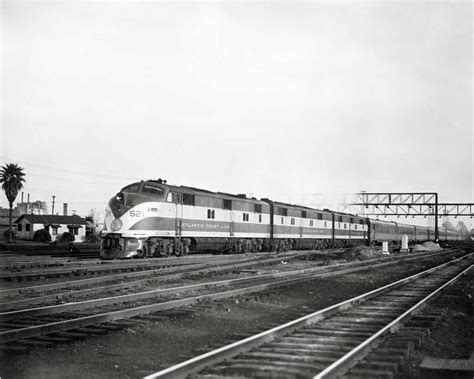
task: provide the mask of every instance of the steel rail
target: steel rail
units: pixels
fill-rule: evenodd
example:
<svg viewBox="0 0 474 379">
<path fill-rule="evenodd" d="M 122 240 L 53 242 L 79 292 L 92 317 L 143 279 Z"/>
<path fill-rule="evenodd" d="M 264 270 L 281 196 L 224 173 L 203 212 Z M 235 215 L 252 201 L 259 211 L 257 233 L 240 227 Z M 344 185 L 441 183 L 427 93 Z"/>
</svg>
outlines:
<svg viewBox="0 0 474 379">
<path fill-rule="evenodd" d="M 6 310 L 25 305 L 40 304 L 49 301 L 56 301 L 73 296 L 89 295 L 114 290 L 118 290 L 135 286 L 137 287 L 151 281 L 166 281 L 179 278 L 174 274 L 156 278 L 146 279 L 98 287 L 89 288 L 57 294 L 52 294 L 48 295 L 17 300 L 10 300 L 6 302 L 0 303 L 0 310 Z M 338 270 L 345 267 L 363 266 L 355 271 L 366 269 L 370 263 L 370 267 L 379 267 L 382 265 L 386 265 L 401 261 L 408 261 L 421 258 L 425 256 L 433 256 L 434 253 L 422 254 L 415 256 L 405 256 L 396 258 L 390 257 L 386 257 L 379 259 L 356 262 L 350 262 L 345 264 L 319 267 L 315 267 L 310 269 L 297 270 L 293 270 L 294 274 L 298 275 L 307 272 L 327 271 Z M 281 272 L 281 275 L 287 276 L 291 275 L 291 271 Z M 380 260 L 389 260 L 389 262 L 371 264 Z M 265 278 L 265 275 L 258 275 L 258 278 Z M 354 272 L 354 270 L 344 271 L 344 273 L 350 272 Z M 230 268 L 221 267 L 222 271 Z M 275 278 L 275 274 L 266 274 L 266 276 L 273 275 Z M 213 282 L 208 282 L 208 285 L 213 285 Z M 443 251 L 435 254 L 447 253 Z M 323 278 L 323 273 L 318 276 Z M 247 277 L 246 280 L 253 277 Z M 133 296 L 134 294 L 129 295 Z"/>
<path fill-rule="evenodd" d="M 248 277 L 208 282 L 183 286 L 152 290 L 135 293 L 74 302 L 21 310 L 17 310 L 0 313 L 0 321 L 4 321 L 16 319 L 23 317 L 32 317 L 55 314 L 80 310 L 101 306 L 112 305 L 133 301 L 142 300 L 154 297 L 159 297 L 171 294 L 203 289 L 207 289 L 210 287 L 226 287 L 251 281 L 271 279 L 286 277 L 299 276 L 299 281 L 340 275 L 393 264 L 400 261 L 391 261 L 372 264 L 366 261 L 361 262 L 357 262 L 356 267 L 345 268 L 340 266 L 335 266 L 317 267 L 305 269 L 294 270 L 268 274 L 250 276 Z M 415 259 L 411 257 L 410 260 Z"/>
<path fill-rule="evenodd" d="M 41 258 L 34 261 L 23 261 L 0 264 L 0 273 L 8 273 L 12 270 L 19 269 L 13 264 L 24 265 L 31 265 L 37 263 L 46 267 L 50 266 L 54 269 L 69 268 L 76 265 L 80 268 L 88 267 L 95 268 L 98 266 L 110 268 L 123 268 L 161 265 L 159 266 L 177 265 L 184 265 L 192 263 L 199 263 L 205 261 L 209 261 L 210 256 L 195 255 L 182 257 L 163 257 L 159 259 L 154 258 L 122 260 L 102 260 L 98 259 L 85 261 L 80 261 L 73 258 L 59 258 L 53 259 L 50 263 Z M 242 257 L 248 257 L 249 255 L 255 259 L 264 258 L 262 253 L 256 254 L 241 254 L 212 256 L 212 261 L 230 261 L 234 259 L 242 259 Z M 27 267 L 31 270 L 37 269 L 40 267 Z M 4 259 L 0 254 L 0 262 Z M 60 262 L 56 260 L 61 259 Z"/>
<path fill-rule="evenodd" d="M 27 278 L 39 276 L 69 275 L 79 273 L 83 273 L 93 274 L 103 272 L 109 272 L 134 269 L 136 271 L 144 271 L 148 269 L 158 269 L 172 267 L 184 267 L 192 264 L 203 263 L 208 263 L 203 259 L 193 261 L 181 260 L 170 263 L 162 262 L 160 259 L 145 263 L 132 261 L 124 263 L 107 263 L 103 264 L 102 261 L 98 264 L 86 264 L 72 265 L 72 267 L 50 267 L 45 270 L 40 270 L 32 268 L 18 272 L 7 270 L 0 271 L 0 279 L 23 278 Z M 213 261 L 214 262 L 231 261 L 231 259 L 220 258 Z"/>
<path fill-rule="evenodd" d="M 5 255 L 0 253 L 0 268 L 14 267 L 14 265 L 30 265 L 28 266 L 37 265 L 45 266 L 50 265 L 60 265 L 70 263 L 80 264 L 82 262 L 87 263 L 91 262 L 81 261 L 71 257 L 60 257 L 52 258 L 49 260 L 45 260 L 44 258 L 36 257 L 32 257 L 32 259 L 25 259 L 25 257 L 19 256 L 13 256 Z"/>
<path fill-rule="evenodd" d="M 374 346 L 378 341 L 388 333 L 392 332 L 399 328 L 402 322 L 408 317 L 417 312 L 427 305 L 427 302 L 435 296 L 446 287 L 453 283 L 468 272 L 474 265 L 470 265 L 470 266 L 424 298 L 390 323 L 349 352 L 315 376 L 312 378 L 315 379 L 331 378 L 337 375 L 342 375 L 356 361 L 362 359 Z"/>
<path fill-rule="evenodd" d="M 46 334 L 54 333 L 86 326 L 94 325 L 112 321 L 120 320 L 158 311 L 166 310 L 194 304 L 207 300 L 218 300 L 241 295 L 245 295 L 283 286 L 286 286 L 306 280 L 313 279 L 312 274 L 305 277 L 301 277 L 270 283 L 262 284 L 225 291 L 191 297 L 163 302 L 150 304 L 119 310 L 87 316 L 40 325 L 26 327 L 19 329 L 0 332 L 0 343 L 5 343 Z"/>
<path fill-rule="evenodd" d="M 98 259 L 88 260 L 78 260 L 74 258 L 64 258 L 45 261 L 44 259 L 11 261 L 0 255 L 0 273 L 5 274 L 19 270 L 45 270 L 49 268 L 54 269 L 68 269 L 76 266 L 79 268 L 90 266 L 96 268 L 98 265 L 102 267 L 113 268 L 141 267 L 145 266 L 158 265 L 164 266 L 190 264 L 209 260 L 209 257 L 190 257 L 154 259 L 136 259 L 125 261 L 106 261 Z M 221 256 L 217 257 L 213 257 L 213 260 L 222 260 L 235 258 L 235 256 Z"/>
<path fill-rule="evenodd" d="M 95 275 L 101 273 L 119 272 L 132 269 L 136 272 L 146 271 L 147 268 L 143 269 L 142 267 L 136 266 L 108 267 L 96 264 L 95 266 L 81 267 L 77 266 L 73 267 L 49 268 L 43 271 L 35 270 L 28 271 L 24 270 L 21 272 L 6 272 L 0 273 L 0 280 L 39 278 L 61 276 L 85 275 L 83 274 Z M 161 269 L 169 267 L 170 265 L 157 264 L 155 265 L 150 265 L 149 269 Z M 181 265 L 171 265 L 174 267 L 184 267 L 188 264 L 183 264 Z"/>
<path fill-rule="evenodd" d="M 99 263 L 103 265 L 116 265 L 125 264 L 146 265 L 150 263 L 150 262 L 157 263 L 157 258 L 145 258 L 138 260 L 133 259 L 127 260 L 103 260 L 99 259 L 81 260 L 77 259 L 77 257 L 52 257 L 48 256 L 46 260 L 45 257 L 37 256 L 5 255 L 0 253 L 0 262 L 1 260 L 0 268 L 6 268 L 10 267 L 15 268 L 15 265 L 28 265 L 53 266 L 82 265 L 86 265 L 95 263 Z M 186 261 L 204 259 L 209 258 L 209 256 L 205 257 L 201 255 L 189 255 L 191 256 L 179 257 L 164 257 L 159 260 L 159 263 L 165 263 L 179 261 Z"/>
<path fill-rule="evenodd" d="M 60 321 L 43 325 L 39 325 L 13 330 L 0 332 L 0 343 L 5 343 L 18 340 L 61 331 L 113 321 L 120 320 L 154 312 L 178 308 L 183 306 L 196 304 L 208 300 L 216 300 L 254 293 L 269 289 L 275 288 L 301 282 L 302 278 L 297 278 L 282 281 L 241 288 L 209 294 L 202 295 L 159 303 L 150 304 L 131 308 L 93 315 L 81 317 L 69 320 Z"/>
<path fill-rule="evenodd" d="M 264 259 L 271 255 L 275 257 L 276 253 L 248 253 L 246 254 L 214 255 L 190 255 L 182 257 L 171 257 L 151 258 L 123 260 L 101 260 L 99 259 L 84 261 L 77 260 L 73 257 L 55 258 L 50 262 L 45 262 L 44 259 L 37 258 L 33 261 L 22 261 L 0 264 L 0 273 L 9 274 L 10 271 L 19 269 L 13 265 L 15 264 L 24 266 L 38 263 L 46 267 L 50 266 L 54 269 L 68 268 L 75 265 L 79 268 L 83 268 L 88 265 L 93 268 L 97 268 L 97 266 L 115 268 L 126 268 L 130 267 L 158 265 L 162 266 L 173 265 L 183 265 L 193 263 L 200 263 L 208 261 L 231 261 L 235 259 Z M 315 251 L 303 252 L 293 251 L 291 252 L 281 253 L 277 254 L 282 257 L 291 256 L 297 254 L 314 254 Z M 28 267 L 29 270 L 37 269 L 40 267 Z M 0 263 L 5 257 L 0 254 Z M 21 269 L 24 270 L 23 266 Z"/>
<path fill-rule="evenodd" d="M 358 296 L 297 319 L 263 332 L 198 356 L 152 374 L 145 377 L 145 379 L 164 378 L 182 378 L 192 373 L 195 373 L 205 368 L 234 357 L 253 348 L 272 341 L 304 326 L 313 324 L 317 322 L 368 300 L 399 286 L 425 276 L 433 272 L 467 258 L 473 255 L 474 253 L 469 253 L 464 256 L 439 265 L 368 292 Z"/>
<path fill-rule="evenodd" d="M 158 275 L 163 273 L 175 271 L 180 268 L 192 268 L 190 264 L 184 267 L 182 266 L 159 269 L 145 270 L 120 274 L 106 275 L 94 278 L 80 279 L 65 282 L 63 281 L 56 283 L 12 288 L 4 290 L 0 290 L 0 297 L 10 296 L 25 293 L 31 296 L 31 292 L 35 292 L 68 288 L 78 285 L 80 286 L 92 284 L 103 283 L 111 281 L 129 279 L 137 277 L 150 276 Z M 287 260 L 294 259 L 307 255 L 317 254 L 315 252 L 303 252 L 305 253 L 300 253 L 282 256 L 280 255 L 269 258 L 268 256 L 250 257 L 242 257 L 241 254 L 237 260 L 229 264 L 242 262 L 246 265 L 277 262 L 283 258 Z M 209 262 L 197 263 L 196 262 L 194 268 L 200 268 L 211 267 L 222 264 L 222 262 L 214 261 Z M 180 278 L 181 276 L 167 278 L 170 280 Z"/>
<path fill-rule="evenodd" d="M 149 270 L 127 273 L 102 276 L 96 278 L 78 279 L 77 280 L 40 285 L 10 288 L 11 289 L 0 290 L 0 297 L 6 297 L 24 293 L 30 296 L 32 292 L 46 291 L 87 285 L 126 279 L 137 277 L 141 277 L 145 275 L 153 275 L 175 270 L 176 267 L 161 269 Z M 446 254 L 455 252 L 462 249 L 460 248 L 456 248 L 454 249 L 414 253 L 409 255 L 414 258 L 427 255 L 425 256 L 436 254 Z M 243 259 L 244 262 L 270 263 L 279 261 L 283 257 L 279 256 L 275 258 L 266 258 L 248 261 Z M 391 255 L 387 257 L 371 259 L 365 261 L 397 259 L 399 257 Z M 202 267 L 208 267 L 220 264 L 220 262 L 208 262 L 202 264 Z M 298 258 L 307 254 L 295 255 L 284 258 L 288 260 Z M 145 281 L 149 281 L 151 279 L 145 279 Z M 176 279 L 172 277 L 168 279 Z M 314 252 L 308 255 L 315 254 Z"/>
</svg>

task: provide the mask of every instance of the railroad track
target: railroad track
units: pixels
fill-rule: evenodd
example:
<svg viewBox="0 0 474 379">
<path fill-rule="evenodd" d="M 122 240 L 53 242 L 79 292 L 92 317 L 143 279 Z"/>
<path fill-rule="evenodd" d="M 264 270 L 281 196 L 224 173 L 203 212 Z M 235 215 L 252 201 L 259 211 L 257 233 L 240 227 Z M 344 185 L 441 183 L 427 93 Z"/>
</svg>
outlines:
<svg viewBox="0 0 474 379">
<path fill-rule="evenodd" d="M 169 257 L 157 259 L 153 258 L 134 260 L 102 260 L 98 259 L 90 260 L 80 260 L 73 258 L 26 256 L 19 256 L 16 254 L 0 254 L 0 281 L 15 282 L 41 280 L 47 278 L 53 278 L 73 276 L 96 275 L 118 271 L 136 271 L 184 265 L 192 263 L 199 263 L 207 262 L 241 260 L 264 259 L 268 257 L 279 257 L 283 259 L 308 255 L 322 255 L 344 250 L 332 249 L 333 250 L 311 251 L 293 251 L 282 253 L 268 253 L 246 254 L 222 255 L 192 255 L 184 257 Z"/>
<path fill-rule="evenodd" d="M 69 264 L 76 264 L 82 262 L 74 258 L 60 257 L 36 257 L 22 256 L 6 254 L 0 254 L 0 269 L 5 270 L 18 271 L 27 268 L 33 268 L 56 267 L 61 266 Z"/>
<path fill-rule="evenodd" d="M 238 260 L 228 260 L 224 262 L 217 261 L 212 263 L 181 266 L 176 268 L 169 268 L 129 273 L 58 283 L 27 287 L 0 290 L 0 311 L 14 310 L 35 305 L 43 306 L 71 301 L 79 301 L 109 294 L 115 296 L 122 294 L 136 293 L 146 286 L 158 285 L 160 283 L 179 280 L 183 281 L 190 276 L 194 277 L 231 271 L 257 266 L 270 265 L 280 262 L 281 257 L 262 259 L 250 257 L 254 259 L 243 258 Z M 441 255 L 454 253 L 456 251 L 444 251 L 435 254 L 431 253 L 422 253 L 408 256 L 386 257 L 370 261 L 345 263 L 341 265 L 323 266 L 318 262 L 312 267 L 311 272 L 326 272 L 378 263 L 384 264 L 396 260 L 410 260 L 426 258 L 430 259 L 437 254 Z M 286 271 L 284 266 L 280 266 L 280 271 Z M 255 270 L 249 270 L 250 274 Z M 299 257 L 294 255 L 290 258 Z"/>
<path fill-rule="evenodd" d="M 98 259 L 84 260 L 80 260 L 70 257 L 47 257 L 8 255 L 1 254 L 0 257 L 0 270 L 8 272 L 19 272 L 28 269 L 38 269 L 59 268 L 61 267 L 68 268 L 72 266 L 84 267 L 88 265 L 100 265 L 113 267 L 116 266 L 145 266 L 158 263 L 156 258 L 131 259 L 123 260 L 104 260 Z M 183 264 L 183 262 L 196 262 L 208 260 L 230 259 L 249 255 L 256 256 L 260 256 L 264 254 L 256 254 L 236 255 L 222 255 L 218 256 L 202 255 L 190 255 L 182 257 L 168 257 L 159 259 L 159 264 L 165 265 Z M 293 253 L 286 253 L 291 255 Z"/>
<path fill-rule="evenodd" d="M 0 280 L 11 282 L 32 281 L 42 280 L 48 278 L 62 278 L 72 276 L 93 276 L 116 272 L 143 271 L 161 269 L 173 267 L 188 266 L 192 264 L 208 264 L 244 261 L 253 261 L 264 260 L 269 258 L 284 259 L 291 259 L 313 254 L 317 252 L 290 252 L 282 254 L 259 254 L 231 255 L 213 256 L 211 260 L 209 256 L 178 258 L 169 258 L 138 260 L 116 261 L 72 262 L 64 262 L 58 263 L 54 262 L 54 266 L 49 266 L 43 269 L 33 268 L 24 268 L 16 266 L 11 266 L 0 270 Z"/>
<path fill-rule="evenodd" d="M 144 286 L 158 285 L 165 282 L 183 280 L 188 277 L 235 270 L 258 265 L 273 264 L 280 259 L 267 259 L 263 260 L 228 263 L 199 264 L 176 268 L 168 268 L 157 270 L 144 271 L 136 273 L 123 274 L 52 284 L 0 291 L 0 296 L 4 299 L 0 304 L 0 311 L 21 308 L 25 306 L 40 305 L 70 301 L 78 302 L 82 298 L 92 298 L 96 296 L 113 293 L 115 297 L 120 293 L 126 294 L 139 291 Z"/>
<path fill-rule="evenodd" d="M 258 334 L 193 358 L 174 366 L 157 372 L 146 377 L 147 379 L 158 378 L 179 378 L 190 377 L 194 378 L 249 377 L 297 378 L 310 377 L 316 378 L 351 377 L 357 378 L 382 377 L 391 377 L 396 370 L 411 341 L 425 331 L 416 323 L 412 326 L 402 325 L 423 309 L 429 301 L 471 269 L 474 253 L 466 255 L 343 302 L 305 316 Z M 415 316 L 417 323 L 424 323 L 439 315 L 428 314 Z M 398 330 L 402 331 L 398 336 L 386 337 Z M 366 357 L 370 357 L 370 361 L 361 361 Z"/>
<path fill-rule="evenodd" d="M 4 253 L 0 252 L 0 274 L 7 279 L 10 273 L 25 273 L 24 277 L 32 276 L 28 269 L 34 273 L 36 271 L 44 276 L 48 276 L 48 269 L 52 268 L 57 270 L 50 272 L 52 276 L 57 275 L 62 273 L 60 267 L 65 275 L 69 269 L 75 266 L 79 268 L 95 267 L 99 265 L 103 267 L 139 267 L 155 265 L 176 265 L 185 264 L 185 262 L 195 262 L 241 259 L 246 256 L 249 259 L 257 259 L 272 256 L 277 256 L 284 258 L 304 254 L 325 254 L 327 250 L 319 251 L 294 251 L 275 253 L 228 254 L 222 255 L 198 254 L 194 254 L 182 257 L 170 257 L 134 259 L 118 260 L 104 260 L 98 259 L 80 260 L 74 257 L 62 257 L 21 255 Z M 17 278 L 21 278 L 20 274 Z"/>
<path fill-rule="evenodd" d="M 398 261 L 364 262 L 350 266 L 342 266 L 310 269 L 244 278 L 201 283 L 187 286 L 175 287 L 130 294 L 63 304 L 0 313 L 0 341 L 4 348 L 16 348 L 11 344 L 21 340 L 21 344 L 42 343 L 68 337 L 71 333 L 84 333 L 84 327 L 93 332 L 121 327 L 118 323 L 123 323 L 125 319 L 145 315 L 156 312 L 174 310 L 181 307 L 201 303 L 208 300 L 216 300 L 254 293 L 321 277 L 336 275 L 363 270 L 369 267 L 383 266 L 400 262 Z"/>
<path fill-rule="evenodd" d="M 177 280 L 188 274 L 201 275 L 256 265 L 270 265 L 283 260 L 287 261 L 311 255 L 311 253 L 305 252 L 303 253 L 289 253 L 283 256 L 279 255 L 265 255 L 235 256 L 217 259 L 209 262 L 204 259 L 180 261 L 178 265 L 167 264 L 156 268 L 142 267 L 137 272 L 132 262 L 122 268 L 117 268 L 118 273 L 114 273 L 90 278 L 51 282 L 48 279 L 47 284 L 39 284 L 24 286 L 15 286 L 3 284 L 3 288 L 0 292 L 0 298 L 5 302 L 17 300 L 21 298 L 30 299 L 33 305 L 36 297 L 47 295 L 61 295 L 57 291 L 65 291 L 71 294 L 80 289 L 89 290 L 93 294 L 97 287 L 101 286 L 110 290 L 116 290 L 144 285 L 151 281 L 164 281 Z"/>
</svg>

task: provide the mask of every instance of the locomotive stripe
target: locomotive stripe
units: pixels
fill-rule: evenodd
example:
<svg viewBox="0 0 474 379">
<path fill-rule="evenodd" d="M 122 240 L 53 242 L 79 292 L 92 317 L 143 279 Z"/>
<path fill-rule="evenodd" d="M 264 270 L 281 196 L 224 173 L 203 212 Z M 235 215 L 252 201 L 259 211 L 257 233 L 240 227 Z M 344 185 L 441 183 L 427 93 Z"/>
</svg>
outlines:
<svg viewBox="0 0 474 379">
<path fill-rule="evenodd" d="M 230 236 L 231 223 L 229 222 L 210 220 L 201 220 L 183 219 L 181 223 L 182 232 L 213 232 L 226 233 Z M 175 231 L 176 227 L 176 219 L 163 217 L 149 217 L 141 220 L 134 224 L 129 230 L 160 230 Z M 269 235 L 270 226 L 267 224 L 242 223 L 234 222 L 232 228 L 234 233 L 261 234 Z"/>
<path fill-rule="evenodd" d="M 148 217 L 142 219 L 129 228 L 129 230 L 170 230 L 174 231 L 176 226 L 175 219 L 170 218 L 156 217 Z"/>
<path fill-rule="evenodd" d="M 317 228 L 303 228 L 302 233 L 303 231 L 303 235 L 307 235 L 319 237 L 322 236 L 327 236 L 327 235 L 331 236 L 331 229 Z"/>
<path fill-rule="evenodd" d="M 234 222 L 233 227 L 234 234 L 235 233 L 241 233 L 256 234 L 254 233 L 260 234 L 264 234 L 269 237 L 270 231 L 270 225 L 268 224 L 257 224 L 245 222 L 246 223 L 241 223 Z"/>
</svg>

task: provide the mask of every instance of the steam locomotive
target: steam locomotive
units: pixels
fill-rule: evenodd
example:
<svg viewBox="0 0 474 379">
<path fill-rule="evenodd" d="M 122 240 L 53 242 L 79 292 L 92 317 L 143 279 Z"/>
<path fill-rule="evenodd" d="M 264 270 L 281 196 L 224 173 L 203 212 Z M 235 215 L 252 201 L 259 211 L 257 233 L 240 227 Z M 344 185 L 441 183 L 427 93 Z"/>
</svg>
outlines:
<svg viewBox="0 0 474 379">
<path fill-rule="evenodd" d="M 264 199 L 249 198 L 243 194 L 235 195 L 184 186 L 168 185 L 164 179 L 136 182 L 125 187 L 115 196 L 111 198 L 106 209 L 104 228 L 101 235 L 101 257 L 105 259 L 116 258 L 175 256 L 185 255 L 190 251 L 214 251 L 240 253 L 267 251 L 285 251 L 293 249 L 317 249 L 383 242 L 396 242 L 401 240 L 401 235 L 408 234 L 410 242 L 419 242 L 434 239 L 434 229 L 391 222 L 384 222 L 326 209 L 322 210 Z M 443 236 L 447 239 L 458 239 L 459 235 L 446 232 Z"/>
</svg>

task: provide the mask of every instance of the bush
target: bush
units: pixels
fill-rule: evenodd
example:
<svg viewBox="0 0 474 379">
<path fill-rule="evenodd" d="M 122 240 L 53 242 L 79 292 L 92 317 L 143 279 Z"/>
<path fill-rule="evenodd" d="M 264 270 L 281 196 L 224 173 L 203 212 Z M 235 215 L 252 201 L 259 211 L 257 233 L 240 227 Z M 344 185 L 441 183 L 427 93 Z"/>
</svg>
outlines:
<svg viewBox="0 0 474 379">
<path fill-rule="evenodd" d="M 90 234 L 85 237 L 85 242 L 90 243 L 96 243 L 100 241 L 99 237 L 98 236 L 94 234 Z"/>
<path fill-rule="evenodd" d="M 33 240 L 37 242 L 50 242 L 51 240 L 51 236 L 47 229 L 41 229 L 39 230 L 38 230 L 34 233 Z"/>
<path fill-rule="evenodd" d="M 8 229 L 4 231 L 4 240 L 7 241 L 8 241 L 9 237 L 9 231 Z M 15 230 L 12 230 L 12 241 L 15 241 L 17 238 L 17 234 Z"/>
<path fill-rule="evenodd" d="M 68 232 L 64 232 L 58 239 L 60 243 L 67 242 L 71 242 L 75 241 L 75 237 L 72 233 Z"/>
</svg>

